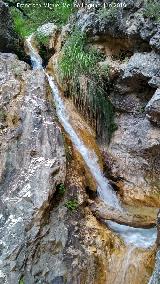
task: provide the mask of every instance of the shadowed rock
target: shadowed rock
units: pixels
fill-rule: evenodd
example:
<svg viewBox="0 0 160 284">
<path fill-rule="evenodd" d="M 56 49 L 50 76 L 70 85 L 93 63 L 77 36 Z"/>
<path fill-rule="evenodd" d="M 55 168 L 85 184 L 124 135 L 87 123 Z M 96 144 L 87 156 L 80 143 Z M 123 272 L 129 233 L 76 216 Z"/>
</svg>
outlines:
<svg viewBox="0 0 160 284">
<path fill-rule="evenodd" d="M 117 209 L 107 207 L 107 205 L 102 201 L 95 200 L 97 202 L 89 201 L 90 205 L 91 206 L 89 206 L 92 212 L 96 217 L 96 218 L 105 223 L 106 223 L 107 220 L 111 220 L 116 222 L 117 223 L 121 224 L 126 225 L 137 228 L 150 228 L 156 225 L 156 219 L 155 219 L 151 216 L 141 215 L 135 214 L 135 215 L 128 212 L 125 209 L 121 211 L 115 210 Z"/>
</svg>

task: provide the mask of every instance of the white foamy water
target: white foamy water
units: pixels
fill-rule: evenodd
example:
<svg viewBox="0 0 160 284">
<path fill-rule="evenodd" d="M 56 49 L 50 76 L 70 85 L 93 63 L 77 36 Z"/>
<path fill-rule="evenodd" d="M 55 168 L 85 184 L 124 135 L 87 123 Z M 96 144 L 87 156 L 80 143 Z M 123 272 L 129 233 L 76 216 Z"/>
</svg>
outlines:
<svg viewBox="0 0 160 284">
<path fill-rule="evenodd" d="M 72 142 L 76 148 L 82 156 L 97 184 L 97 191 L 99 194 L 100 198 L 102 198 L 108 206 L 109 206 L 122 210 L 118 199 L 115 193 L 110 185 L 108 181 L 104 176 L 102 172 L 98 163 L 98 158 L 95 153 L 95 152 L 88 149 L 80 138 L 76 133 L 69 121 L 69 116 L 66 111 L 64 103 L 60 95 L 59 90 L 56 84 L 51 76 L 49 76 L 46 72 L 46 75 L 48 79 L 50 87 L 51 87 L 54 100 L 56 106 L 56 110 L 59 120 L 67 133 L 70 137 Z M 30 51 L 30 55 L 32 63 L 34 69 L 42 69 L 42 60 L 38 53 L 32 45 L 32 35 L 26 40 L 28 48 Z"/>
<path fill-rule="evenodd" d="M 155 243 L 157 235 L 157 231 L 156 227 L 151 229 L 136 228 L 124 225 L 119 224 L 112 221 L 108 221 L 106 222 L 108 226 L 108 227 L 112 229 L 114 232 L 121 236 L 126 244 L 131 244 L 136 247 L 147 248 L 151 246 Z"/>
<path fill-rule="evenodd" d="M 119 201 L 116 195 L 113 191 L 111 186 L 110 186 L 108 181 L 104 176 L 98 164 L 98 158 L 95 153 L 95 152 L 90 150 L 85 146 L 83 142 L 78 136 L 73 128 L 69 122 L 69 116 L 66 112 L 66 111 L 63 100 L 59 94 L 59 91 L 53 79 L 48 75 L 47 75 L 49 83 L 53 93 L 54 99 L 56 106 L 57 116 L 58 114 L 59 119 L 65 130 L 71 138 L 72 142 L 76 148 L 80 153 L 82 156 L 92 175 L 96 181 L 97 183 L 97 190 L 100 196 L 105 202 L 108 206 L 115 207 L 120 210 L 120 206 Z"/>
<path fill-rule="evenodd" d="M 26 43 L 29 50 L 29 55 L 31 59 L 33 69 L 43 69 L 42 64 L 42 59 L 35 48 L 32 45 L 32 39 L 33 35 L 31 35 L 26 39 Z"/>
<path fill-rule="evenodd" d="M 46 73 L 52 92 L 54 100 L 56 106 L 56 110 L 59 120 L 67 133 L 70 137 L 72 142 L 83 158 L 97 184 L 97 191 L 100 197 L 108 206 L 116 208 L 118 210 L 122 211 L 119 201 L 115 193 L 109 183 L 107 179 L 103 174 L 98 163 L 98 158 L 95 152 L 88 149 L 81 139 L 77 134 L 74 129 L 70 123 L 69 118 L 69 114 L 67 113 L 63 99 L 62 99 L 58 88 L 53 78 Z M 125 242 L 129 245 L 133 245 L 135 247 L 140 247 L 147 248 L 151 246 L 155 243 L 156 239 L 156 228 L 151 229 L 147 229 L 135 228 L 123 225 L 121 225 L 111 221 L 107 221 L 107 225 L 114 231 L 122 237 Z M 32 45 L 31 41 L 32 39 L 32 34 L 26 41 L 31 59 L 33 68 L 36 69 L 42 69 L 42 60 L 37 51 Z"/>
</svg>

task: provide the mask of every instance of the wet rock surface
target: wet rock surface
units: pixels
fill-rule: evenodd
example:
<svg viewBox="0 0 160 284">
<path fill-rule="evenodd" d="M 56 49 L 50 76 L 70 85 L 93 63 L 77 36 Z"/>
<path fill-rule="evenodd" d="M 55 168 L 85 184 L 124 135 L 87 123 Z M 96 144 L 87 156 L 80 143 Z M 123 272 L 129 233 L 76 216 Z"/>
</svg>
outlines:
<svg viewBox="0 0 160 284">
<path fill-rule="evenodd" d="M 144 213 L 143 212 L 144 208 L 140 211 L 142 212 L 136 213 L 136 209 L 135 207 L 135 212 L 130 213 L 128 210 L 129 210 L 129 208 L 125 209 L 122 210 L 124 211 L 119 211 L 113 208 L 112 211 L 104 202 L 97 200 L 95 201 L 97 202 L 90 201 L 90 208 L 93 213 L 96 217 L 98 219 L 105 223 L 108 219 L 117 223 L 127 225 L 136 228 L 151 228 L 156 226 L 156 222 L 157 210 L 153 211 L 151 215 L 149 213 L 149 209 L 147 207 L 146 210 L 148 209 L 148 212 Z"/>
<path fill-rule="evenodd" d="M 119 219 L 119 222 L 136 226 L 153 226 L 156 222 L 155 213 L 153 219 L 148 216 L 151 207 L 155 207 L 155 211 L 160 205 L 159 168 L 160 134 L 158 124 L 158 109 L 157 98 L 154 100 L 155 93 L 160 84 L 159 63 L 159 57 L 158 36 L 159 24 L 151 19 L 146 19 L 143 14 L 143 1 L 127 1 L 127 7 L 123 9 L 113 21 L 106 19 L 99 19 L 98 12 L 93 9 L 89 11 L 82 9 L 76 15 L 74 24 L 84 32 L 86 32 L 92 44 L 106 55 L 106 61 L 100 62 L 100 66 L 104 65 L 109 66 L 109 78 L 110 88 L 106 95 L 111 101 L 115 108 L 116 118 L 115 122 L 118 129 L 114 133 L 108 146 L 101 145 L 104 155 L 104 159 L 106 163 L 107 175 L 114 181 L 113 185 L 118 192 L 122 202 L 130 206 L 146 208 L 146 216 L 133 216 L 133 212 L 128 216 L 118 216 L 111 212 L 106 212 L 102 205 L 97 206 L 94 202 L 90 204 L 90 209 L 97 219 L 105 223 L 105 218 L 113 220 Z M 126 283 L 135 283 L 139 277 L 131 279 L 120 275 L 115 278 L 108 278 L 109 283 L 120 283 L 120 281 L 129 281 Z M 60 49 L 50 61 L 49 70 L 57 76 L 57 59 L 59 55 Z M 125 258 L 130 259 L 132 252 Z M 66 85 L 61 87 L 66 89 Z M 145 280 L 147 284 L 149 280 Z"/>
<path fill-rule="evenodd" d="M 158 284 L 160 281 L 160 213 L 159 211 L 157 222 L 158 231 L 157 242 L 157 248 L 158 246 L 157 251 L 156 260 L 154 272 L 150 280 L 149 284 Z"/>
<path fill-rule="evenodd" d="M 1 197 L 0 226 L 0 282 L 7 284 L 18 283 L 20 279 L 26 284 L 58 284 L 84 284 L 117 284 L 122 283 L 147 284 L 152 273 L 155 257 L 155 247 L 147 249 L 126 245 L 120 237 L 109 229 L 105 223 L 106 218 L 125 224 L 146 227 L 152 226 L 155 222 L 155 216 L 128 213 L 124 216 L 117 216 L 111 211 L 102 211 L 103 204 L 88 201 L 89 195 L 95 196 L 95 182 L 91 181 L 81 157 L 70 141 L 65 136 L 66 146 L 56 116 L 47 82 L 43 72 L 37 70 L 31 71 L 27 64 L 18 60 L 14 54 L 0 54 L 0 121 L 1 131 L 0 135 L 1 155 L 0 179 L 1 183 L 0 192 Z M 109 146 L 102 147 L 107 168 L 107 173 L 114 182 L 120 198 L 124 203 L 135 206 L 155 207 L 160 207 L 159 168 L 159 158 L 160 134 L 158 126 L 159 110 L 155 93 L 159 85 L 159 61 L 158 24 L 149 20 L 145 19 L 141 12 L 142 1 L 134 1 L 126 0 L 127 6 L 123 11 L 123 18 L 119 12 L 117 19 L 113 22 L 106 20 L 99 20 L 95 11 L 79 11 L 76 18 L 77 25 L 90 36 L 94 44 L 100 43 L 102 49 L 109 59 L 106 63 L 111 65 L 111 86 L 110 93 L 106 94 L 112 102 L 115 108 L 117 129 L 112 137 Z M 81 118 L 70 109 L 70 119 L 88 147 L 92 150 L 93 144 L 90 140 L 90 134 L 85 135 L 88 130 L 82 131 L 81 126 Z M 66 26 L 58 39 L 56 27 L 50 47 L 59 52 L 71 28 Z M 127 60 L 123 63 L 119 56 L 120 49 L 115 49 L 116 45 L 122 47 L 123 51 L 129 51 Z M 159 278 L 157 273 L 159 264 L 159 253 L 157 254 L 156 279 L 152 284 L 158 284 Z M 55 72 L 55 61 L 51 59 L 49 68 L 51 73 Z M 63 193 L 58 192 L 59 184 L 63 184 Z M 75 204 L 74 210 L 69 208 Z M 56 53 L 54 60 L 58 57 Z"/>
<path fill-rule="evenodd" d="M 1 98 L 1 118 L 3 118 L 0 137 L 1 145 L 1 154 L 0 158 L 1 162 L 0 174 L 1 184 L 0 190 L 1 200 L 1 223 L 0 235 L 1 241 L 1 283 L 17 283 L 20 278 L 20 272 L 25 263 L 29 253 L 28 244 L 37 238 L 45 215 L 48 209 L 57 184 L 63 182 L 65 178 L 65 156 L 62 135 L 59 127 L 55 119 L 55 113 L 47 96 L 47 88 L 45 76 L 42 71 L 30 71 L 27 64 L 18 60 L 16 56 L 12 54 L 0 54 L 1 78 L 0 94 Z"/>
<path fill-rule="evenodd" d="M 89 36 L 90 40 L 94 46 L 99 48 L 106 56 L 106 60 L 100 64 L 108 64 L 110 72 L 109 77 L 110 89 L 106 93 L 106 97 L 110 99 L 115 108 L 116 118 L 115 122 L 118 130 L 116 130 L 112 137 L 108 147 L 102 145 L 106 166 L 110 168 L 110 173 L 117 185 L 123 202 L 130 204 L 160 207 L 160 189 L 158 173 L 160 169 L 159 164 L 160 141 L 159 122 L 159 95 L 160 75 L 159 71 L 160 61 L 158 43 L 159 23 L 152 18 L 145 17 L 145 5 L 144 1 L 126 1 L 126 6 L 119 9 L 117 8 L 110 17 L 105 14 L 101 13 L 101 9 L 92 9 L 89 11 L 78 11 L 76 18 L 76 25 Z"/>
<path fill-rule="evenodd" d="M 22 279 L 24 283 L 34 284 L 39 283 L 83 283 L 94 284 L 111 283 L 118 280 L 114 273 L 110 274 L 117 266 L 128 279 L 135 279 L 137 268 L 133 268 L 133 273 L 126 274 L 125 260 L 129 252 L 127 247 L 122 240 L 96 219 L 86 204 L 88 198 L 86 194 L 86 179 L 84 166 L 79 161 L 80 157 L 70 143 L 67 152 L 71 156 L 67 162 L 67 176 L 66 172 L 66 161 L 61 131 L 55 117 L 55 111 L 52 105 L 43 71 L 31 71 L 26 63 L 18 61 L 16 56 L 11 54 L 1 54 L 1 106 L 4 112 L 1 134 L 1 229 L 1 253 L 0 260 L 1 272 L 0 277 L 2 283 L 11 284 Z M 136 259 L 138 254 L 141 260 L 140 266 L 143 272 L 140 278 L 134 283 L 147 283 L 152 271 L 154 259 L 154 247 L 146 251 L 136 248 L 132 256 Z M 64 183 L 65 179 L 65 192 L 63 197 L 57 190 L 57 184 Z M 76 208 L 70 211 L 68 203 L 77 199 Z M 21 73 L 16 73 L 14 65 Z M 118 255 L 118 267 L 117 262 Z"/>
</svg>

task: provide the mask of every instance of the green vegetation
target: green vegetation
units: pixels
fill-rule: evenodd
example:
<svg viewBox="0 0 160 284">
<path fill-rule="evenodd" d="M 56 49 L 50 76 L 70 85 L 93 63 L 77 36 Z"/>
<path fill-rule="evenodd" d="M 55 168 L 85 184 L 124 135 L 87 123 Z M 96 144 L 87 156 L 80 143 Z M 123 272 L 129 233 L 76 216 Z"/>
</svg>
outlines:
<svg viewBox="0 0 160 284">
<path fill-rule="evenodd" d="M 18 34 L 23 38 L 27 36 L 36 30 L 41 25 L 49 22 L 53 22 L 59 26 L 63 25 L 67 22 L 69 17 L 73 11 L 73 0 L 63 0 L 63 2 L 59 2 L 58 0 L 48 0 L 45 4 L 45 1 L 40 1 L 36 0 L 32 2 L 28 0 L 24 3 L 29 6 L 23 6 L 23 10 L 28 16 L 29 17 L 25 17 L 22 12 L 15 8 L 11 8 L 11 12 L 13 17 L 15 29 Z M 51 5 L 50 8 L 45 6 L 46 3 L 49 3 Z"/>
<path fill-rule="evenodd" d="M 22 277 L 19 281 L 19 284 L 25 284 L 23 279 Z"/>
<path fill-rule="evenodd" d="M 160 22 L 160 4 L 159 0 L 146 0 L 144 6 L 144 14 L 146 17 L 153 18 L 156 22 Z"/>
<path fill-rule="evenodd" d="M 105 19 L 109 21 L 113 21 L 117 18 L 117 14 L 118 8 L 114 6 L 110 6 L 109 8 L 106 7 L 105 9 L 104 7 L 99 10 L 98 12 L 98 16 L 100 20 L 101 20 Z"/>
<path fill-rule="evenodd" d="M 63 183 L 59 183 L 61 184 L 58 184 L 56 188 L 59 195 L 64 195 L 64 194 L 66 191 L 65 185 Z"/>
<path fill-rule="evenodd" d="M 102 55 L 99 53 L 94 49 L 90 49 L 86 47 L 87 41 L 86 35 L 83 33 L 77 30 L 75 30 L 69 38 L 67 42 L 65 44 L 62 50 L 62 56 L 60 60 L 59 61 L 59 67 L 60 75 L 61 79 L 73 79 L 77 78 L 78 75 L 82 74 L 86 74 L 86 75 L 90 73 L 94 70 L 96 64 L 102 59 Z"/>
<path fill-rule="evenodd" d="M 75 211 L 78 207 L 78 202 L 75 200 L 74 199 L 67 201 L 65 204 L 65 205 L 67 208 L 68 209 L 71 211 Z"/>
<path fill-rule="evenodd" d="M 40 46 L 43 45 L 47 46 L 49 42 L 50 36 L 39 34 L 41 33 L 36 32 L 36 40 Z"/>
<path fill-rule="evenodd" d="M 61 80 L 65 81 L 69 83 L 70 89 L 69 91 L 74 100 L 82 113 L 84 109 L 85 117 L 92 123 L 93 121 L 97 133 L 97 137 L 106 137 L 107 142 L 109 142 L 111 135 L 113 131 L 114 127 L 112 127 L 114 123 L 114 115 L 113 108 L 111 104 L 106 95 L 107 93 L 106 87 L 109 74 L 109 66 L 107 65 L 100 67 L 99 62 L 104 60 L 104 55 L 90 46 L 87 39 L 85 34 L 77 30 L 75 30 L 68 39 L 63 47 L 62 52 L 60 58 L 58 62 L 59 68 L 59 75 Z M 87 92 L 84 93 L 80 79 L 80 78 L 85 77 L 87 88 Z M 88 111 L 86 116 L 86 108 Z"/>
<path fill-rule="evenodd" d="M 143 106 L 139 108 L 139 112 L 141 113 L 145 113 L 145 106 Z"/>
</svg>

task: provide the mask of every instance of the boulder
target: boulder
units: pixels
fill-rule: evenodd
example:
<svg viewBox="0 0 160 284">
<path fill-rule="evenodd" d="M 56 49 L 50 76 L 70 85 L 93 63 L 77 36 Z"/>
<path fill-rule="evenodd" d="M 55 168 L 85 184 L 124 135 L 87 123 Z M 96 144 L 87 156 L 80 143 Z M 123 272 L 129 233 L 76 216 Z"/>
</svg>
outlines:
<svg viewBox="0 0 160 284">
<path fill-rule="evenodd" d="M 58 28 L 54 23 L 49 23 L 45 24 L 41 26 L 37 29 L 37 33 L 40 35 L 45 36 L 54 36 L 54 33 L 57 32 Z"/>
<path fill-rule="evenodd" d="M 154 48 L 160 51 L 160 40 L 159 42 L 160 34 L 160 27 L 158 27 L 158 29 L 156 33 L 155 33 L 153 37 L 151 37 L 150 41 L 150 45 Z"/>
<path fill-rule="evenodd" d="M 160 73 L 159 69 L 160 63 L 160 55 L 157 54 L 153 51 L 149 53 L 146 52 L 142 53 L 134 53 L 134 55 L 130 58 L 128 63 L 126 67 L 124 72 L 123 79 L 132 79 L 130 78 L 136 79 L 136 78 L 140 80 L 141 78 L 149 81 L 149 79 L 151 80 L 154 76 L 154 79 L 157 78 L 157 84 L 160 84 Z"/>
</svg>

